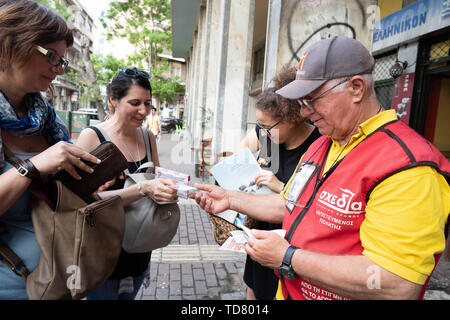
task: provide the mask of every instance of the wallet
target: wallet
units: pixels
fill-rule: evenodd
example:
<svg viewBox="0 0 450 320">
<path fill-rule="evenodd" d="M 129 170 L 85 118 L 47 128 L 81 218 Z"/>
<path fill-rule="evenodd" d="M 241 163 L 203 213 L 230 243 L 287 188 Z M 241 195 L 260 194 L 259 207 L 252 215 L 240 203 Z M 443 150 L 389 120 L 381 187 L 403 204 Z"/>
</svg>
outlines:
<svg viewBox="0 0 450 320">
<path fill-rule="evenodd" d="M 98 164 L 94 164 L 94 163 L 82 160 L 82 161 L 95 170 L 92 174 L 80 169 L 76 168 L 77 172 L 81 177 L 81 180 L 74 179 L 67 171 L 63 170 L 55 174 L 54 179 L 58 180 L 74 193 L 87 202 L 90 203 L 94 200 L 92 194 L 101 186 L 107 182 L 120 175 L 122 171 L 128 168 L 128 163 L 125 157 L 115 144 L 110 141 L 104 141 L 92 151 L 90 153 L 102 161 Z"/>
</svg>

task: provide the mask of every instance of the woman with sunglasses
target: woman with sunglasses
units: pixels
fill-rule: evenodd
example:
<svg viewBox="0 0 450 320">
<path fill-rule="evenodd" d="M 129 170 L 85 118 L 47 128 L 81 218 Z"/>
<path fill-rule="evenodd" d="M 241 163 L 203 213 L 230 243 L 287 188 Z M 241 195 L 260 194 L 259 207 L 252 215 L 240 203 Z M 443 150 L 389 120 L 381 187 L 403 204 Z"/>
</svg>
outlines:
<svg viewBox="0 0 450 320">
<path fill-rule="evenodd" d="M 64 57 L 67 48 L 73 44 L 72 32 L 61 17 L 33 1 L 23 0 L 0 1 L 0 172 L 0 240 L 20 257 L 30 273 L 37 267 L 40 257 L 40 250 L 36 242 L 31 217 L 31 197 L 30 188 L 31 182 L 64 169 L 75 178 L 80 179 L 75 167 L 91 173 L 91 168 L 80 160 L 86 160 L 95 164 L 99 160 L 80 148 L 69 143 L 68 131 L 53 109 L 40 92 L 46 91 L 57 75 L 62 75 L 68 62 Z M 0 299 L 27 299 L 25 281 L 0 261 Z M 4 155 L 6 148 L 22 161 L 14 167 Z"/>
<path fill-rule="evenodd" d="M 152 161 L 155 166 L 159 166 L 159 160 L 155 138 L 150 130 L 142 129 L 142 125 L 151 109 L 151 88 L 148 73 L 134 68 L 122 68 L 107 87 L 107 94 L 108 104 L 112 113 L 108 120 L 93 127 L 86 128 L 81 133 L 76 144 L 86 150 L 91 150 L 108 138 L 115 143 L 128 160 L 130 173 L 134 173 L 144 163 Z M 98 290 L 87 297 L 88 300 L 134 300 L 137 293 L 145 277 L 149 272 L 149 267 L 151 252 L 131 254 L 122 249 L 116 268 L 111 276 Z M 99 194 L 104 199 L 118 194 L 122 199 L 124 207 L 146 196 L 150 196 L 158 202 L 172 201 L 176 199 L 176 189 L 170 187 L 176 186 L 171 180 L 159 179 L 150 180 L 125 188 L 123 179 L 116 179 L 115 184 L 105 191 Z M 145 140 L 149 141 L 150 150 L 147 150 Z"/>
<path fill-rule="evenodd" d="M 296 69 L 285 67 L 273 79 L 274 87 L 264 91 L 257 97 L 256 106 L 256 129 L 249 132 L 239 148 L 249 147 L 252 152 L 260 151 L 258 161 L 264 169 L 255 179 L 256 185 L 265 185 L 276 193 L 280 193 L 291 176 L 302 155 L 312 143 L 322 135 L 300 115 L 300 110 L 297 101 L 281 98 L 275 91 L 294 80 Z M 247 256 L 244 274 L 244 280 L 247 285 L 247 299 L 269 300 L 274 298 L 277 290 L 278 279 L 274 274 L 272 269 L 264 267 Z M 258 221 L 255 228 L 262 230 L 280 229 L 282 224 Z"/>
</svg>

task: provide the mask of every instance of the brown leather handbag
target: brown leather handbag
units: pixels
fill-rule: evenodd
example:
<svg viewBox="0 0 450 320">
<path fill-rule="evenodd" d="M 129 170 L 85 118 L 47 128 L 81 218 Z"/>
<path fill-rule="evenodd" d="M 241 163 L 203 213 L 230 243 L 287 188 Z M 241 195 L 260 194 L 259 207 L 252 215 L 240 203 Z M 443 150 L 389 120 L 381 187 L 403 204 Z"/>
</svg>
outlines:
<svg viewBox="0 0 450 320">
<path fill-rule="evenodd" d="M 99 146 L 91 153 L 103 161 L 93 169 L 98 174 L 87 175 L 79 182 L 70 183 L 71 179 L 62 177 L 64 182 L 57 180 L 53 181 L 51 187 L 36 184 L 32 183 L 31 191 L 33 195 L 32 205 L 32 218 L 36 240 L 41 250 L 41 254 L 39 264 L 33 272 L 29 273 L 22 261 L 11 250 L 0 243 L 0 253 L 3 257 L 3 261 L 17 274 L 26 280 L 27 295 L 29 299 L 81 299 L 96 290 L 112 273 L 120 255 L 125 227 L 125 218 L 121 198 L 117 196 L 106 200 L 99 200 L 88 203 L 80 197 L 89 198 L 83 186 L 91 190 L 95 190 L 111 178 L 120 174 L 128 165 L 124 156 L 111 142 Z M 18 159 L 5 152 L 10 162 L 17 161 Z"/>
<path fill-rule="evenodd" d="M 63 170 L 54 175 L 54 179 L 60 181 L 69 189 L 83 199 L 88 203 L 93 201 L 92 195 L 101 185 L 117 176 L 124 170 L 128 169 L 128 164 L 126 159 L 119 149 L 115 146 L 114 142 L 107 141 L 103 142 L 93 150 L 90 153 L 100 159 L 102 163 L 96 164 L 82 160 L 86 164 L 95 170 L 92 174 L 85 171 L 77 169 L 77 173 L 81 176 L 81 180 L 74 179 L 67 171 Z"/>
</svg>

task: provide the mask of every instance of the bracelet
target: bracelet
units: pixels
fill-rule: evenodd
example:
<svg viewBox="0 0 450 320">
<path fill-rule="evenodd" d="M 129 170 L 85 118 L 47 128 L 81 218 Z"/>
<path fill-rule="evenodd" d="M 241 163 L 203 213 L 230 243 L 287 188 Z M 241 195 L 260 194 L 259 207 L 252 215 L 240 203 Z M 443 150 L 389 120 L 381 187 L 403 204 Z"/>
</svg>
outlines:
<svg viewBox="0 0 450 320">
<path fill-rule="evenodd" d="M 32 180 L 39 180 L 40 178 L 40 173 L 29 159 L 24 159 L 26 160 L 20 161 L 21 162 L 15 164 L 15 167 L 20 175 L 31 179 Z"/>
<path fill-rule="evenodd" d="M 138 182 L 137 185 L 138 190 L 139 194 L 143 196 L 148 196 L 142 191 L 140 183 L 142 182 Z"/>
</svg>

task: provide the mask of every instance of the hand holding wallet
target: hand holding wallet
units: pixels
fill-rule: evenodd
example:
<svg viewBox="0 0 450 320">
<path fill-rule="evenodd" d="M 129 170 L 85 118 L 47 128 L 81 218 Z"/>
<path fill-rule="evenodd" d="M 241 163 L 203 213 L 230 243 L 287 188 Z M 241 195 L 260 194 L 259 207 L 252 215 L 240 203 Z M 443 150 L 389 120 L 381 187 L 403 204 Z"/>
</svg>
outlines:
<svg viewBox="0 0 450 320">
<path fill-rule="evenodd" d="M 55 174 L 54 178 L 60 181 L 69 189 L 87 202 L 91 202 L 93 193 L 98 190 L 98 188 L 115 177 L 119 176 L 122 171 L 128 168 L 128 163 L 125 157 L 115 144 L 109 141 L 103 142 L 92 151 L 90 153 L 102 161 L 98 165 L 87 161 L 81 160 L 94 170 L 92 174 L 76 168 L 77 172 L 81 176 L 81 180 L 76 180 L 65 170 L 59 172 Z"/>
</svg>

